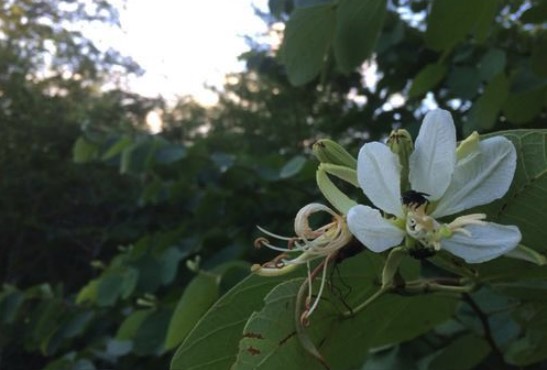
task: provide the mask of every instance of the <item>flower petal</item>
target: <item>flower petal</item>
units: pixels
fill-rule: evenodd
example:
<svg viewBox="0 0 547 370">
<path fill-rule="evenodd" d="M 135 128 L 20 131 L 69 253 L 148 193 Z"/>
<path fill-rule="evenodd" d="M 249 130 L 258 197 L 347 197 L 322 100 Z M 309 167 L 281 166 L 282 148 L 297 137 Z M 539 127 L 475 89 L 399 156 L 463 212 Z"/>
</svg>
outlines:
<svg viewBox="0 0 547 370">
<path fill-rule="evenodd" d="M 448 111 L 437 109 L 426 114 L 415 143 L 415 148 L 409 159 L 409 179 L 413 190 L 426 193 L 430 195 L 429 199 L 433 201 L 440 199 L 448 187 L 456 164 L 456 138 L 455 127 L 451 116 Z"/>
<path fill-rule="evenodd" d="M 509 226 L 492 223 L 487 223 L 483 225 L 469 225 L 465 227 L 465 230 L 471 233 L 471 237 L 462 233 L 456 233 L 450 238 L 441 241 L 441 247 L 453 254 L 464 259 L 467 263 L 478 263 L 488 261 L 504 254 L 512 250 L 517 246 L 521 239 L 521 234 L 519 230 L 516 226 Z"/>
<path fill-rule="evenodd" d="M 400 217 L 404 216 L 401 202 L 400 183 L 400 176 L 401 168 L 398 157 L 384 144 L 377 142 L 373 142 L 364 145 L 359 152 L 357 169 L 358 181 L 365 194 L 375 206 L 389 213 Z"/>
<path fill-rule="evenodd" d="M 503 137 L 495 137 L 480 142 L 478 155 L 471 159 L 458 164 L 454 172 L 451 183 L 436 208 L 431 215 L 437 217 L 453 214 L 473 207 L 489 203 L 496 199 L 501 198 L 507 191 L 511 185 L 516 167 L 516 151 L 514 145 L 507 139 Z"/>
<path fill-rule="evenodd" d="M 363 244 L 369 249 L 378 253 L 393 247 L 399 245 L 405 236 L 405 232 L 397 227 L 387 220 L 383 218 L 378 210 L 362 205 L 357 205 L 348 211 L 347 220 L 348 226 L 353 235 Z"/>
</svg>

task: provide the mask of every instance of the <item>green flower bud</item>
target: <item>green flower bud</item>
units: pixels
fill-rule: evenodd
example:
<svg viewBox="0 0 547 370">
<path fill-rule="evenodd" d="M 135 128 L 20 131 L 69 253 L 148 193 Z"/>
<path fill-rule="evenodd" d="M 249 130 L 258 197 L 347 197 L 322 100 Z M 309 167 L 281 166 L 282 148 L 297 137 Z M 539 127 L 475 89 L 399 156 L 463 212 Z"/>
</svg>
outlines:
<svg viewBox="0 0 547 370">
<path fill-rule="evenodd" d="M 479 134 L 475 131 L 472 133 L 458 145 L 456 152 L 458 161 L 465 158 L 477 152 L 480 139 Z"/>
<path fill-rule="evenodd" d="M 345 166 L 356 170 L 357 164 L 357 160 L 350 154 L 339 144 L 331 140 L 327 139 L 323 139 L 318 141 L 314 144 L 312 148 L 314 154 L 321 163 L 325 163 Z"/>
<path fill-rule="evenodd" d="M 410 184 L 408 180 L 409 172 L 409 156 L 413 151 L 414 147 L 412 138 L 408 131 L 401 129 L 393 130 L 389 136 L 387 143 L 393 153 L 397 154 L 399 158 L 400 165 L 402 166 L 401 175 L 401 190 L 403 193 L 410 190 Z"/>
</svg>

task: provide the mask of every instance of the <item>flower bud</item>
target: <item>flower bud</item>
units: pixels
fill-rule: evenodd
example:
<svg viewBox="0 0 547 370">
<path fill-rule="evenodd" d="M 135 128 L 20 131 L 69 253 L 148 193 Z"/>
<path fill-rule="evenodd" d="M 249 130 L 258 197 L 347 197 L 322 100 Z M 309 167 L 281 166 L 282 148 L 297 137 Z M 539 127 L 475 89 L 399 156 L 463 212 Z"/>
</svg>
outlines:
<svg viewBox="0 0 547 370">
<path fill-rule="evenodd" d="M 479 134 L 475 131 L 472 133 L 458 145 L 456 152 L 458 161 L 468 157 L 478 152 L 478 148 L 480 139 Z"/>
<path fill-rule="evenodd" d="M 399 158 L 399 162 L 402 167 L 401 174 L 401 191 L 404 192 L 411 190 L 410 185 L 408 180 L 409 172 L 409 158 L 414 149 L 413 145 L 413 141 L 411 136 L 408 131 L 401 129 L 393 130 L 389 136 L 387 143 L 393 153 L 395 153 Z"/>
<path fill-rule="evenodd" d="M 312 148 L 314 154 L 321 163 L 326 163 L 345 166 L 354 169 L 357 167 L 357 162 L 355 158 L 345 150 L 342 146 L 335 142 L 331 140 L 327 139 L 323 139 L 318 141 L 314 144 Z"/>
</svg>

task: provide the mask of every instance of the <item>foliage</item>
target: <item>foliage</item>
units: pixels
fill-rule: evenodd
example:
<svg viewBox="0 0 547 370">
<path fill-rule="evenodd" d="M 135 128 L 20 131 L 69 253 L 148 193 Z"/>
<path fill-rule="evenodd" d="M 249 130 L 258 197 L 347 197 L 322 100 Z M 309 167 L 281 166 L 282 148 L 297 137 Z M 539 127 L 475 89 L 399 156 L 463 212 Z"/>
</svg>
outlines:
<svg viewBox="0 0 547 370">
<path fill-rule="evenodd" d="M 0 137 L 0 209 L 2 244 L 0 251 L 0 369 L 146 369 L 231 368 L 316 368 L 322 364 L 303 349 L 295 323 L 296 297 L 306 269 L 280 277 L 264 278 L 249 273 L 249 262 L 263 262 L 274 257 L 268 250 L 251 248 L 259 225 L 280 233 L 290 231 L 295 213 L 308 202 L 324 202 L 315 184 L 316 163 L 309 158 L 310 146 L 317 138 L 331 137 L 355 154 L 364 141 L 382 138 L 397 126 L 415 133 L 421 117 L 432 103 L 453 112 L 460 137 L 474 130 L 507 136 L 518 147 L 519 163 L 513 187 L 503 199 L 482 209 L 496 222 L 520 225 L 524 244 L 545 257 L 545 151 L 546 103 L 545 6 L 541 0 L 434 1 L 270 0 L 271 14 L 262 15 L 274 30 L 286 24 L 281 49 L 257 43 L 243 56 L 248 70 L 228 76 L 217 106 L 205 108 L 185 97 L 174 107 L 118 89 L 103 92 L 103 86 L 121 73 L 140 73 L 137 65 L 113 51 L 101 51 L 74 28 L 78 22 L 95 21 L 116 23 L 117 11 L 105 1 L 1 1 L 0 42 Z M 473 266 L 480 288 L 467 295 L 416 294 L 406 291 L 392 292 L 353 316 L 340 315 L 370 297 L 380 284 L 384 256 L 366 252 L 337 262 L 329 272 L 331 285 L 305 332 L 334 369 L 459 369 L 517 367 L 536 370 L 545 366 L 545 267 L 507 258 Z M 406 282 L 419 276 L 452 278 L 470 270 L 440 256 L 420 263 L 405 259 L 400 274 Z M 164 131 L 156 136 L 145 131 L 144 116 L 152 109 L 163 109 Z M 335 182 L 356 199 L 362 198 L 360 190 Z M 366 82 L 372 73 L 376 83 Z"/>
</svg>

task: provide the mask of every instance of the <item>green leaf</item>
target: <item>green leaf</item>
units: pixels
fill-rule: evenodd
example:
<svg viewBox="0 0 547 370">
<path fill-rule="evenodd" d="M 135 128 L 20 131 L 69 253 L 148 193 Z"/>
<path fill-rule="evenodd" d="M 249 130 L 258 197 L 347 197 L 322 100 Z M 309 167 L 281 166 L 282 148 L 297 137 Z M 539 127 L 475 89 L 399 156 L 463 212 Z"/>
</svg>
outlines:
<svg viewBox="0 0 547 370">
<path fill-rule="evenodd" d="M 497 283 L 492 285 L 492 289 L 508 296 L 517 298 L 521 300 L 534 301 L 543 301 L 547 305 L 547 281 L 538 279 L 533 280 L 523 280 Z"/>
<path fill-rule="evenodd" d="M 130 137 L 124 136 L 119 139 L 112 145 L 110 147 L 102 156 L 102 160 L 107 160 L 114 157 L 114 156 L 119 155 L 122 151 L 133 143 L 132 139 Z"/>
<path fill-rule="evenodd" d="M 322 68 L 328 51 L 333 39 L 335 24 L 335 8 L 331 5 L 323 5 L 307 8 L 298 8 L 292 13 L 291 17 L 286 26 L 283 45 L 281 51 L 281 59 L 287 70 L 289 81 L 294 85 L 299 86 L 311 81 L 318 75 Z"/>
<path fill-rule="evenodd" d="M 507 98 L 509 93 L 509 82 L 505 75 L 501 73 L 491 80 L 480 97 L 476 100 L 469 114 L 469 119 L 464 125 L 464 134 L 467 135 L 476 130 L 487 130 L 492 128 L 496 122 L 499 113 L 503 104 Z"/>
<path fill-rule="evenodd" d="M 123 286 L 124 282 L 124 277 L 120 274 L 116 272 L 108 272 L 101 276 L 98 281 L 97 300 L 97 304 L 103 307 L 112 305 L 116 302 L 122 291 Z"/>
<path fill-rule="evenodd" d="M 503 72 L 507 61 L 506 55 L 504 51 L 500 49 L 492 48 L 484 55 L 479 63 L 479 72 L 481 79 L 485 81 L 489 81 L 495 76 Z"/>
<path fill-rule="evenodd" d="M 125 174 L 138 174 L 148 169 L 152 163 L 157 144 L 156 140 L 145 140 L 133 144 L 122 151 L 120 167 L 120 173 Z"/>
<path fill-rule="evenodd" d="M 18 311 L 25 299 L 22 292 L 14 290 L 10 292 L 2 292 L 2 295 L 0 297 L 0 323 L 10 324 L 14 321 L 18 313 Z"/>
<path fill-rule="evenodd" d="M 457 338 L 445 347 L 429 356 L 426 361 L 427 365 L 424 369 L 433 370 L 462 370 L 473 369 L 483 361 L 490 352 L 491 348 L 486 340 L 474 334 L 467 334 Z"/>
<path fill-rule="evenodd" d="M 432 49 L 441 51 L 451 48 L 464 38 L 469 32 L 475 20 L 474 11 L 475 11 L 476 1 L 470 0 L 434 0 L 431 7 L 431 10 L 427 19 L 427 29 L 425 35 L 426 44 Z"/>
<path fill-rule="evenodd" d="M 447 71 L 447 67 L 442 64 L 435 63 L 427 65 L 418 73 L 413 81 L 408 94 L 410 98 L 418 97 L 426 93 L 436 86 L 444 77 Z"/>
<path fill-rule="evenodd" d="M 239 344 L 239 353 L 233 368 L 238 370 L 253 369 L 265 370 L 270 369 L 305 369 L 320 368 L 321 364 L 301 347 L 295 331 L 295 297 L 304 279 L 298 278 L 289 280 L 278 285 L 264 298 L 265 304 L 263 309 L 252 314 L 243 330 L 243 337 Z"/>
<path fill-rule="evenodd" d="M 341 0 L 338 4 L 336 11 L 336 31 L 334 43 L 334 51 L 338 67 L 345 73 L 352 71 L 353 69 L 362 64 L 365 59 L 369 57 L 374 48 L 382 27 L 386 13 L 387 5 L 385 0 Z"/>
<path fill-rule="evenodd" d="M 294 176 L 298 174 L 302 169 L 307 161 L 305 157 L 301 156 L 295 156 L 282 167 L 280 171 L 279 177 L 282 179 L 286 179 Z"/>
<path fill-rule="evenodd" d="M 134 345 L 134 352 L 139 355 L 160 354 L 165 350 L 164 346 L 166 335 L 171 317 L 172 312 L 170 310 L 163 308 L 160 308 L 152 310 L 151 314 L 147 315 L 138 328 L 133 339 Z"/>
<path fill-rule="evenodd" d="M 171 349 L 180 344 L 182 341 L 203 315 L 216 300 L 218 297 L 219 289 L 218 280 L 216 276 L 210 274 L 200 273 L 187 285 L 176 307 L 170 322 L 165 344 L 165 349 Z"/>
<path fill-rule="evenodd" d="M 67 338 L 72 338 L 81 335 L 95 315 L 95 312 L 91 310 L 85 310 L 87 311 L 77 312 L 72 314 L 67 318 L 65 320 L 59 329 L 62 337 Z"/>
<path fill-rule="evenodd" d="M 75 143 L 73 149 L 73 161 L 76 163 L 86 163 L 92 160 L 97 158 L 98 154 L 98 146 L 87 139 L 83 137 L 79 137 Z"/>
<path fill-rule="evenodd" d="M 97 298 L 99 282 L 98 280 L 91 280 L 80 290 L 77 296 L 76 301 L 77 304 L 81 304 L 87 302 L 95 302 Z"/>
<path fill-rule="evenodd" d="M 127 354 L 131 351 L 133 347 L 133 343 L 130 341 L 119 341 L 115 339 L 109 339 L 107 342 L 106 351 L 108 355 L 117 357 L 126 355 Z"/>
<path fill-rule="evenodd" d="M 440 51 L 450 49 L 463 40 L 470 34 L 474 33 L 478 42 L 483 42 L 486 38 L 499 5 L 498 0 L 483 0 L 478 2 L 474 0 L 434 0 L 427 21 L 427 29 L 425 35 L 426 44 L 432 49 Z"/>
<path fill-rule="evenodd" d="M 475 13 L 476 20 L 472 30 L 473 33 L 477 42 L 484 43 L 489 35 L 491 27 L 496 23 L 494 21 L 501 5 L 499 0 L 483 0 L 479 2 L 474 2 L 475 6 L 476 6 Z"/>
<path fill-rule="evenodd" d="M 137 310 L 131 313 L 122 323 L 118 329 L 115 339 L 120 341 L 124 341 L 133 340 L 139 328 L 146 318 L 153 313 L 153 309 L 143 309 L 141 310 Z"/>
<path fill-rule="evenodd" d="M 536 118 L 541 113 L 543 106 L 545 96 L 547 92 L 547 89 L 543 88 L 534 90 L 517 93 L 510 93 L 502 108 L 504 116 L 512 123 L 519 124 L 524 124 L 529 122 Z"/>
<path fill-rule="evenodd" d="M 180 260 L 187 256 L 187 253 L 180 251 L 177 247 L 172 247 L 165 250 L 160 259 L 161 267 L 161 282 L 165 285 L 171 283 L 174 279 L 178 270 Z"/>
<path fill-rule="evenodd" d="M 481 78 L 478 69 L 474 67 L 453 67 L 450 72 L 447 79 L 447 85 L 455 96 L 462 99 L 471 99 L 475 97 L 481 83 Z"/>
<path fill-rule="evenodd" d="M 123 275 L 123 282 L 121 288 L 120 295 L 122 299 L 126 299 L 132 294 L 136 287 L 138 281 L 139 275 L 139 270 L 129 267 L 124 270 Z"/>
<path fill-rule="evenodd" d="M 170 370 L 184 370 L 201 367 L 222 369 L 229 368 L 236 358 L 238 345 L 244 325 L 252 312 L 262 307 L 264 296 L 276 285 L 294 275 L 264 278 L 253 274 L 245 279 L 217 301 L 186 337 L 172 359 Z"/>
<path fill-rule="evenodd" d="M 304 350 L 295 332 L 295 301 L 297 292 L 304 280 L 303 278 L 288 279 L 284 282 L 277 286 L 264 298 L 265 304 L 261 310 L 253 313 L 246 324 L 241 338 L 237 360 L 233 367 L 237 369 L 277 369 L 281 363 L 283 368 L 288 369 L 320 368 L 321 364 Z M 338 276 L 330 281 L 334 288 L 322 299 L 318 309 L 311 318 L 310 325 L 307 329 L 316 342 L 320 342 L 333 325 L 337 325 L 341 311 L 348 309 L 343 305 L 355 306 L 371 295 L 378 287 L 374 284 L 379 281 L 382 269 L 383 258 L 379 255 L 368 252 L 363 252 L 356 256 L 345 260 L 336 266 L 339 272 Z M 334 362 L 329 364 L 336 368 L 348 368 Z M 338 357 L 342 360 L 347 356 L 341 352 Z M 356 352 L 363 354 L 367 348 Z"/>
<path fill-rule="evenodd" d="M 518 226 L 522 234 L 522 244 L 543 254 L 547 254 L 547 216 L 547 164 L 547 130 L 516 130 L 498 133 L 510 139 L 515 146 L 517 153 L 517 166 L 512 185 L 506 195 L 501 199 L 481 208 L 480 211 L 487 213 L 489 220 L 502 224 Z"/>
<path fill-rule="evenodd" d="M 155 162 L 161 164 L 169 164 L 174 163 L 186 157 L 186 151 L 184 147 L 178 144 L 168 144 L 160 148 L 155 152 Z"/>
</svg>

